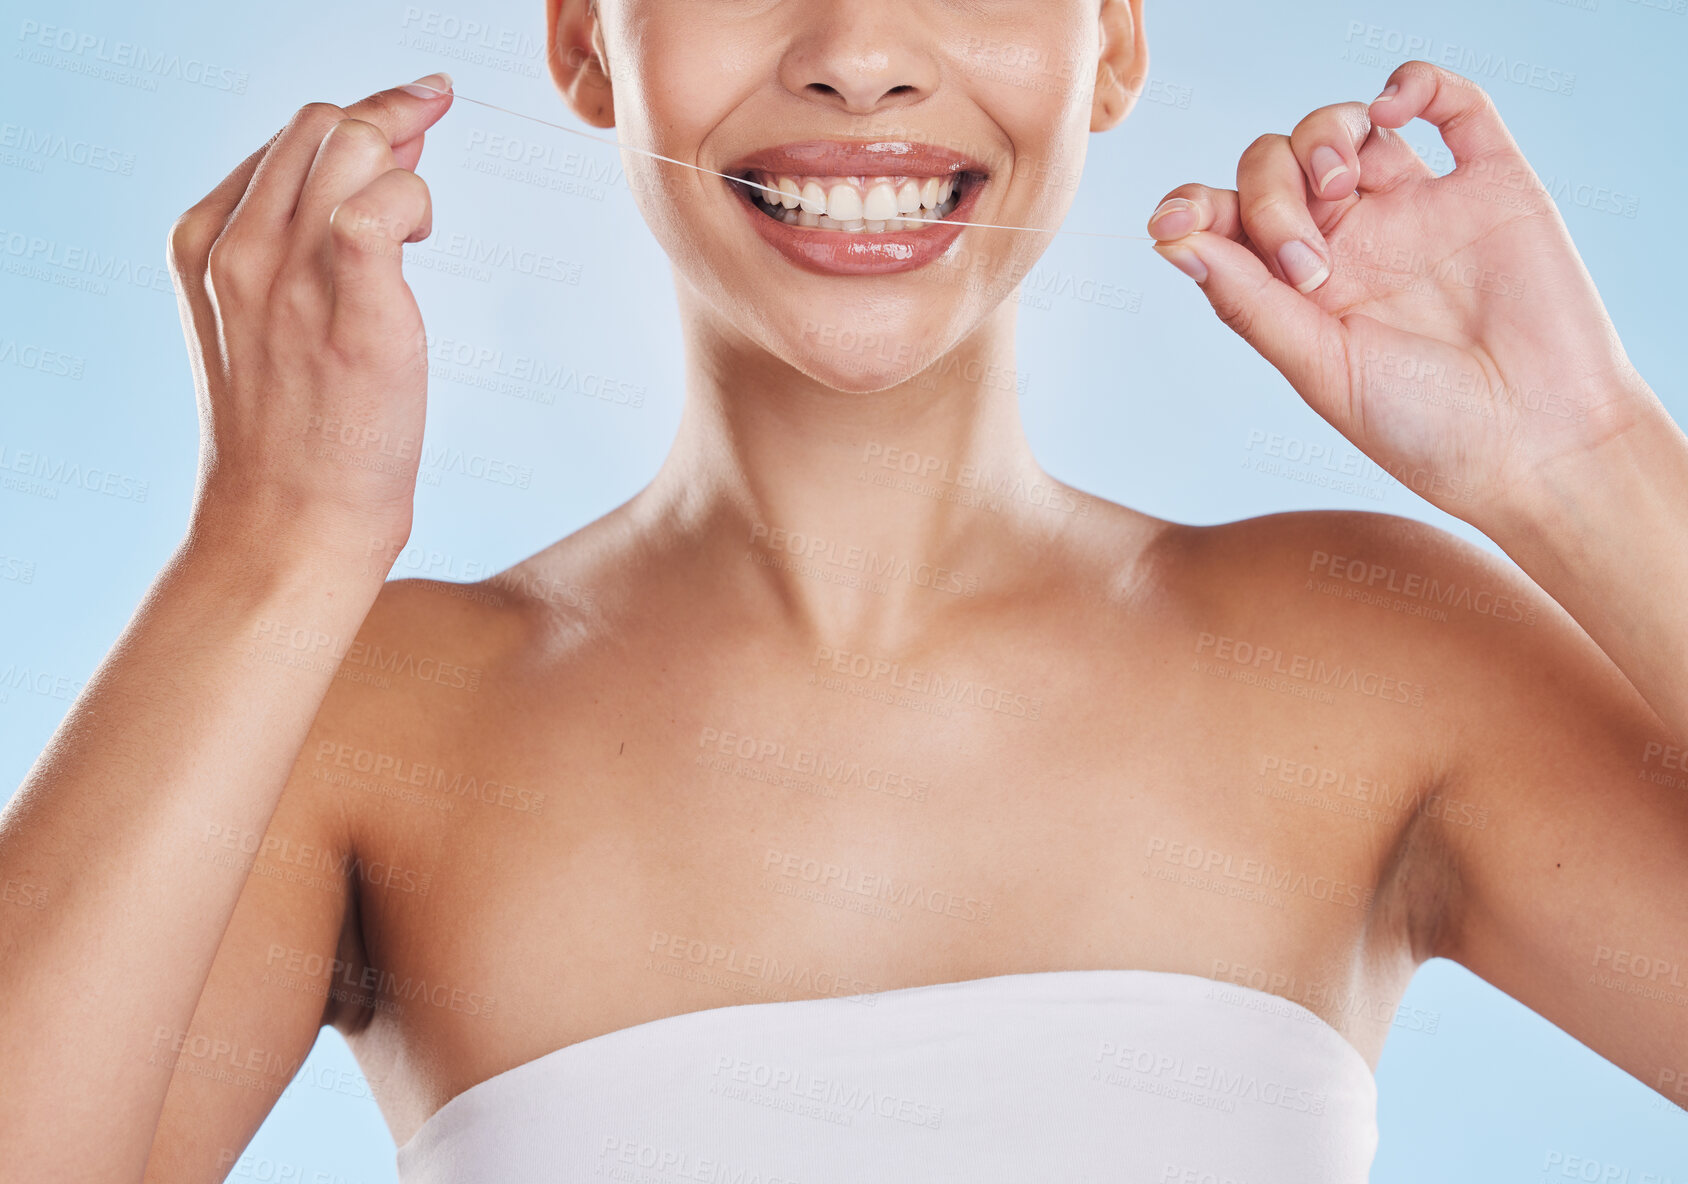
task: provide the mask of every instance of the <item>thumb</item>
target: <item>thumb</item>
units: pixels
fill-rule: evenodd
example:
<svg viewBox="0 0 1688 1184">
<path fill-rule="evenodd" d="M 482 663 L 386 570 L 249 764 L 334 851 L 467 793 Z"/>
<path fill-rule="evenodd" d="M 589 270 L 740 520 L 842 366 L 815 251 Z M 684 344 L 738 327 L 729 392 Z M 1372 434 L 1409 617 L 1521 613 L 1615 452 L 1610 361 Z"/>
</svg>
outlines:
<svg viewBox="0 0 1688 1184">
<path fill-rule="evenodd" d="M 1332 405 L 1348 391 L 1349 376 L 1343 325 L 1308 297 L 1272 274 L 1258 256 L 1242 244 L 1216 232 L 1198 231 L 1172 241 L 1155 243 L 1156 252 L 1190 276 L 1204 292 L 1218 317 L 1284 375 L 1314 410 L 1337 426 L 1346 408 Z"/>
</svg>

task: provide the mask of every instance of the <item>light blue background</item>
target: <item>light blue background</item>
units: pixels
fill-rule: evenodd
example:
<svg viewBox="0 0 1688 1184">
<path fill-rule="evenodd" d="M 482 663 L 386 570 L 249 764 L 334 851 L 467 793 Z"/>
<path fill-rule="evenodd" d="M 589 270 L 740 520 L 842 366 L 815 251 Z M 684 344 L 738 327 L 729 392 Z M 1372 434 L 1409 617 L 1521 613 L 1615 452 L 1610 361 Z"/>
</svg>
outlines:
<svg viewBox="0 0 1688 1184">
<path fill-rule="evenodd" d="M 183 531 L 196 464 L 196 418 L 177 310 L 161 268 L 168 225 L 307 100 L 345 101 L 444 66 L 465 94 L 568 122 L 542 68 L 540 0 L 437 6 L 307 0 L 285 5 L 4 2 L 0 61 L 0 342 L 69 356 L 65 375 L 0 361 L 0 447 L 35 450 L 148 483 L 145 501 L 63 487 L 56 499 L 0 489 L 0 666 L 61 677 L 62 692 L 11 691 L 0 705 L 0 782 L 17 785 Z M 1688 54 L 1688 14 L 1631 0 L 1233 4 L 1148 2 L 1156 87 L 1124 128 L 1097 141 L 1068 226 L 1137 233 L 1159 195 L 1188 179 L 1231 185 L 1237 155 L 1260 131 L 1285 131 L 1315 106 L 1374 95 L 1395 62 L 1453 47 L 1576 76 L 1570 95 L 1482 77 L 1539 174 L 1565 186 L 1564 214 L 1635 362 L 1679 420 L 1688 409 L 1684 380 L 1682 62 Z M 614 151 L 462 103 L 431 136 L 422 167 L 436 197 L 436 244 L 455 233 L 553 252 L 568 283 L 499 269 L 481 278 L 449 275 L 437 250 L 410 269 L 432 336 L 500 348 L 645 389 L 640 409 L 568 393 L 550 407 L 439 379 L 431 391 L 427 439 L 534 469 L 527 491 L 451 474 L 419 489 L 416 533 L 395 574 L 475 579 L 530 554 L 630 497 L 654 472 L 675 430 L 681 401 L 677 330 L 668 271 L 623 186 L 586 182 L 584 196 L 486 176 L 471 168 L 474 133 L 515 135 L 614 173 Z M 1387 511 L 1477 536 L 1383 477 L 1358 495 L 1244 470 L 1250 431 L 1275 432 L 1352 453 L 1145 243 L 1057 239 L 1037 273 L 1057 294 L 1027 295 L 1021 311 L 1025 420 L 1044 467 L 1079 487 L 1158 515 L 1199 523 L 1325 505 Z M 1688 1178 L 1688 1115 L 1455 965 L 1433 962 L 1415 980 L 1404 1006 L 1438 1016 L 1437 1032 L 1398 1031 L 1380 1064 L 1382 1140 L 1374 1181 L 1545 1181 L 1550 1154 L 1584 1157 L 1639 1181 Z M 391 1139 L 340 1038 L 329 1031 L 230 1179 L 346 1184 L 394 1181 Z M 29 60 L 21 34 L 32 21 L 221 67 L 243 95 L 168 77 L 142 89 L 64 67 L 96 64 L 93 51 Z M 118 270 L 102 294 L 16 273 L 25 239 L 96 252 Z M 128 162 L 127 175 L 21 150 L 23 130 L 97 144 Z M 1368 51 L 1353 23 L 1378 26 L 1388 47 L 1415 36 L 1424 49 Z M 485 34 L 454 37 L 424 31 L 430 19 L 481 23 Z M 1125 297 L 1086 302 L 1091 281 L 1122 286 Z M 1408 139 L 1427 149 L 1434 133 L 1417 123 Z"/>
</svg>

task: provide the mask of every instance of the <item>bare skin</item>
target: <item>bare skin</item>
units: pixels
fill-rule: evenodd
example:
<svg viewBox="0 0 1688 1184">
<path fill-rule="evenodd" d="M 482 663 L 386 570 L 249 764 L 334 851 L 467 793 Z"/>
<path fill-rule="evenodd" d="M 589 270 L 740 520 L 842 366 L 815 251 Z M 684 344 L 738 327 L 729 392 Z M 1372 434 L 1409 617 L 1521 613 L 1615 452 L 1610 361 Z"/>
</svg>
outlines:
<svg viewBox="0 0 1688 1184">
<path fill-rule="evenodd" d="M 973 707 L 946 719 L 811 684 L 819 640 L 781 604 L 782 587 L 728 535 L 717 546 L 647 519 L 646 495 L 515 569 L 522 586 L 592 591 L 591 612 L 509 594 L 510 574 L 483 587 L 502 604 L 477 603 L 428 580 L 389 585 L 364 630 L 366 644 L 482 671 L 474 694 L 406 678 L 384 691 L 341 677 L 305 745 L 271 836 L 324 847 L 330 865 L 349 857 L 430 877 L 427 892 L 361 881 L 338 929 L 326 893 L 252 876 L 192 1030 L 298 1060 L 323 1019 L 347 1034 L 399 1143 L 455 1093 L 536 1056 L 626 1026 L 702 1008 L 1057 969 L 1146 968 L 1261 984 L 1320 1013 L 1375 1067 L 1404 989 L 1426 957 L 1454 957 L 1571 1024 L 1631 1071 L 1653 1068 L 1658 1046 L 1630 1040 L 1610 990 L 1512 976 L 1519 965 L 1470 914 L 1475 899 L 1502 910 L 1507 934 L 1576 969 L 1614 934 L 1601 914 L 1648 888 L 1611 870 L 1681 821 L 1681 795 L 1634 777 L 1645 743 L 1658 733 L 1636 695 L 1555 604 L 1496 561 L 1419 525 L 1379 515 L 1305 513 L 1203 529 L 1161 523 L 1111 505 L 1049 529 L 1047 510 L 1009 528 L 1037 549 L 1038 563 L 973 599 L 950 596 L 917 638 L 853 648 L 934 671 L 979 677 L 1039 700 L 1037 721 Z M 1462 610 L 1430 622 L 1305 590 L 1315 552 L 1359 557 L 1515 602 L 1533 625 Z M 1242 639 L 1393 677 L 1422 692 L 1422 707 L 1341 689 L 1325 704 L 1224 679 L 1203 634 Z M 232 1148 L 257 1124 L 272 1098 L 178 1071 L 152 1166 L 157 1179 L 212 1178 L 205 1115 L 221 1112 Z M 809 775 L 790 789 L 705 764 L 727 732 L 784 745 L 787 768 L 806 747 L 906 777 L 890 792 Z M 809 886 L 786 856 L 825 863 L 960 899 L 890 920 L 770 890 Z M 400 807 L 393 775 L 335 788 L 318 778 L 360 750 L 502 783 L 499 804 L 437 788 Z M 1306 881 L 1256 902 L 1154 876 L 1188 870 L 1167 853 L 1174 842 L 1232 857 L 1211 883 L 1250 886 L 1241 863 L 1255 858 Z M 681 979 L 670 937 L 724 945 L 831 979 L 781 987 L 741 968 L 704 982 Z M 1281 795 L 1292 763 L 1346 775 L 1316 806 Z M 1632 922 L 1635 944 L 1667 942 L 1664 914 Z M 457 990 L 452 1004 L 402 1000 L 417 981 Z M 780 755 L 720 764 L 775 773 Z M 370 1008 L 371 967 L 394 989 Z M 1669 1023 L 1663 1004 L 1629 1003 L 1638 1013 Z M 322 990 L 331 982 L 345 998 L 323 1011 Z M 295 950 L 321 956 L 313 981 Z M 1610 713 L 1590 743 L 1590 710 Z"/>
<path fill-rule="evenodd" d="M 638 498 L 497 578 L 467 587 L 383 577 L 409 533 L 415 467 L 359 464 L 358 448 L 420 434 L 420 326 L 396 248 L 427 233 L 420 139 L 450 104 L 438 91 L 307 111 L 179 226 L 174 245 L 208 431 L 191 543 L 0 823 L 0 872 L 46 886 L 47 919 L 4 917 L 5 1056 L 36 1089 L 7 1097 L 23 1161 L 93 1179 L 221 1179 L 327 1023 L 347 1034 L 398 1142 L 469 1086 L 571 1043 L 669 1015 L 745 1002 L 853 994 L 1035 970 L 1141 968 L 1242 983 L 1306 1004 L 1375 1065 L 1411 973 L 1434 955 L 1463 963 L 1664 1094 L 1688 1061 L 1684 1009 L 1633 991 L 1635 956 L 1681 965 L 1688 805 L 1660 769 L 1688 731 L 1680 614 L 1655 594 L 1688 578 L 1678 510 L 1688 497 L 1688 448 L 1628 364 L 1554 218 L 1464 230 L 1386 132 L 1418 114 L 1438 124 L 1459 157 L 1505 150 L 1504 127 L 1447 72 L 1409 62 L 1395 107 L 1342 103 L 1250 148 L 1233 191 L 1183 186 L 1184 225 L 1154 230 L 1233 326 L 1378 463 L 1444 478 L 1430 496 L 1496 538 L 1528 575 L 1420 524 L 1378 515 L 1315 513 L 1196 528 L 1161 522 L 1061 485 L 1039 469 L 1021 431 L 1012 381 L 1013 285 L 1038 236 L 998 239 L 1000 268 L 970 286 L 937 271 L 874 278 L 871 303 L 833 277 L 777 272 L 785 301 L 764 301 L 770 272 L 726 187 L 694 178 L 641 189 L 647 217 L 675 264 L 688 352 L 687 412 L 668 462 Z M 553 1 L 553 73 L 578 115 L 680 158 L 714 162 L 769 137 L 942 129 L 994 168 L 979 220 L 1052 225 L 1064 210 L 1030 168 L 1124 118 L 1147 70 L 1139 4 L 1002 4 L 1000 37 L 1095 68 L 1094 94 L 947 78 L 958 35 L 933 8 L 856 4 L 853 22 L 811 22 L 790 5 L 718 22 L 678 20 L 680 0 Z M 1558 297 L 1522 326 L 1459 285 L 1410 299 L 1348 271 L 1298 290 L 1278 247 L 1301 236 L 1335 256 L 1409 214 L 1426 254 L 1486 251 Z M 1333 365 L 1378 345 L 1513 384 L 1570 373 L 1586 427 L 1505 415 L 1492 433 L 1420 400 L 1406 418 L 1365 368 Z M 802 319 L 817 318 L 936 348 L 939 366 L 826 346 Z M 988 506 L 895 483 L 907 456 L 1011 490 Z M 1314 148 L 1335 145 L 1354 175 L 1325 185 Z M 880 587 L 856 587 L 861 553 L 889 562 Z M 770 57 L 727 78 L 712 64 L 762 47 Z M 1346 594 L 1385 590 L 1389 609 Z"/>
</svg>

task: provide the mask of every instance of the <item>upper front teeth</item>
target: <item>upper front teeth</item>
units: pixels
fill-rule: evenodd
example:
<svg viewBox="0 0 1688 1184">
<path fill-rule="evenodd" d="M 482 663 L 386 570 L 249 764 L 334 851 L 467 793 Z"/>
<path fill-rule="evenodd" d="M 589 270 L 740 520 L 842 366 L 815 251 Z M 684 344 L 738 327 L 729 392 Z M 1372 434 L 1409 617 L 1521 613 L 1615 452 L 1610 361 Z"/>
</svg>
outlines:
<svg viewBox="0 0 1688 1184">
<path fill-rule="evenodd" d="M 899 212 L 895 188 L 889 182 L 881 182 L 873 185 L 868 191 L 861 207 L 861 216 L 869 220 L 883 221 L 897 216 Z M 851 195 L 856 191 L 850 189 Z"/>
<path fill-rule="evenodd" d="M 845 183 L 838 183 L 827 187 L 826 215 L 841 222 L 864 218 L 864 199 L 860 191 L 853 186 Z"/>
<path fill-rule="evenodd" d="M 763 188 L 757 193 L 766 204 L 788 210 L 800 208 L 804 214 L 824 215 L 837 222 L 884 222 L 925 211 L 936 211 L 953 197 L 956 187 L 955 177 L 812 177 L 756 173 L 750 178 Z"/>
</svg>

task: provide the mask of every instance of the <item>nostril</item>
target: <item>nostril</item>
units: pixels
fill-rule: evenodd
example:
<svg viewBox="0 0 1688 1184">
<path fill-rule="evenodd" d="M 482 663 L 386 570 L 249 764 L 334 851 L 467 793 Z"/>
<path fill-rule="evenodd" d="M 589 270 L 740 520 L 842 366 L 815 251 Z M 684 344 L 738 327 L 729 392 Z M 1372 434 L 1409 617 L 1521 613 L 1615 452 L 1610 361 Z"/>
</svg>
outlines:
<svg viewBox="0 0 1688 1184">
<path fill-rule="evenodd" d="M 803 88 L 812 97 L 821 98 L 842 103 L 846 109 L 867 113 L 875 106 L 888 100 L 899 101 L 906 97 L 917 97 L 922 90 L 918 85 L 900 84 L 878 92 L 871 86 L 866 86 L 853 96 L 836 86 L 812 81 Z"/>
</svg>

